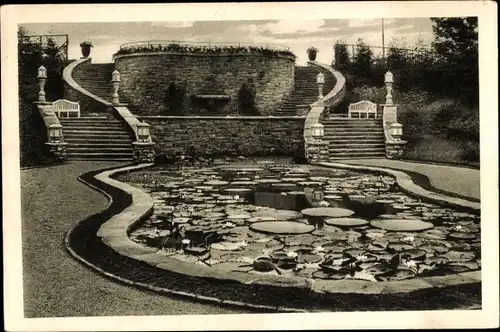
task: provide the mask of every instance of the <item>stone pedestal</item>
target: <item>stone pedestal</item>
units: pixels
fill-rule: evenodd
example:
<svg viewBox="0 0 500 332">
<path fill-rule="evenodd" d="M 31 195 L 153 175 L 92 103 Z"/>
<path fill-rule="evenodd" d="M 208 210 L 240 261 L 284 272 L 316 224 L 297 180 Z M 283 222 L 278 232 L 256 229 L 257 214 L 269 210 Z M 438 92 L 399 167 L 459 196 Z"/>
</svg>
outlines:
<svg viewBox="0 0 500 332">
<path fill-rule="evenodd" d="M 307 143 L 307 156 L 308 162 L 312 163 L 317 162 L 323 162 L 328 161 L 328 147 L 329 143 L 325 141 L 316 139 L 311 140 L 313 141 Z"/>
<path fill-rule="evenodd" d="M 64 162 L 67 158 L 67 154 L 66 150 L 68 143 L 64 142 L 47 142 L 49 143 L 45 143 L 48 148 L 49 152 L 50 155 L 54 156 L 55 159 L 60 162 Z"/>
<path fill-rule="evenodd" d="M 389 159 L 401 159 L 403 156 L 407 142 L 405 141 L 400 140 L 398 141 L 387 141 L 385 142 L 386 148 L 386 157 Z"/>
<path fill-rule="evenodd" d="M 155 154 L 154 147 L 155 143 L 151 142 L 139 142 L 137 141 L 132 143 L 134 148 L 134 161 L 138 162 L 139 163 L 153 163 L 155 159 Z"/>
</svg>

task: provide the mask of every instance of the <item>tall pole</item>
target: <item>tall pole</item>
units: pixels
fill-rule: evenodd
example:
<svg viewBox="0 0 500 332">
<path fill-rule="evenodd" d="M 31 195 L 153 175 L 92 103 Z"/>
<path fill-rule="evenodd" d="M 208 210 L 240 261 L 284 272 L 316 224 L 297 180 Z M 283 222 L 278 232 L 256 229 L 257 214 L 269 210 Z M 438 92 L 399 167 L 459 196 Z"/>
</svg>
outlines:
<svg viewBox="0 0 500 332">
<path fill-rule="evenodd" d="M 382 17 L 382 48 L 383 58 L 385 61 L 385 46 L 384 29 L 384 20 Z"/>
</svg>

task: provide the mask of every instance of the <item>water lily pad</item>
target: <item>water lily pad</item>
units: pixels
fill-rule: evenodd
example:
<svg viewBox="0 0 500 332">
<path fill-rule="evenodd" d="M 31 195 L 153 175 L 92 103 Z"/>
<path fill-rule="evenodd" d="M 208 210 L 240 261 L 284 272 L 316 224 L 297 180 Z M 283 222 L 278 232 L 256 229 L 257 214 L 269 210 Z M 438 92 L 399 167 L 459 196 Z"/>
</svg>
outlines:
<svg viewBox="0 0 500 332">
<path fill-rule="evenodd" d="M 231 251 L 238 250 L 240 249 L 240 245 L 236 242 L 228 242 L 224 241 L 224 242 L 213 243 L 211 246 L 212 250 L 213 249 L 224 251 Z"/>
<path fill-rule="evenodd" d="M 401 252 L 402 255 L 407 257 L 407 259 L 416 260 L 421 260 L 425 259 L 426 255 L 426 251 L 418 249 L 409 249 Z"/>
<path fill-rule="evenodd" d="M 222 192 L 231 194 L 242 193 L 247 193 L 252 191 L 253 190 L 249 188 L 245 188 L 241 187 L 242 188 L 225 188 L 221 190 Z"/>
<path fill-rule="evenodd" d="M 440 256 L 445 257 L 451 262 L 463 262 L 472 260 L 477 256 L 473 253 L 475 252 L 465 251 L 447 251 L 449 252 L 440 255 Z"/>
<path fill-rule="evenodd" d="M 312 274 L 313 278 L 322 279 L 331 279 L 338 280 L 342 279 L 347 275 L 346 273 L 336 272 L 326 273 L 323 271 L 317 271 Z"/>
<path fill-rule="evenodd" d="M 355 275 L 347 275 L 346 278 L 347 279 L 366 280 L 367 281 L 377 282 L 377 281 L 373 274 L 368 273 L 367 271 L 358 271 L 353 274 Z"/>
<path fill-rule="evenodd" d="M 407 243 L 401 242 L 394 242 L 396 243 L 391 243 L 386 247 L 388 248 L 390 252 L 399 252 L 412 249 L 414 248 L 413 246 Z"/>
<path fill-rule="evenodd" d="M 203 247 L 187 247 L 183 249 L 186 254 L 188 254 L 197 256 L 201 256 L 206 254 L 207 252 L 208 254 L 208 249 Z"/>
<path fill-rule="evenodd" d="M 296 211 L 290 210 L 265 209 L 261 209 L 253 213 L 254 218 L 255 217 L 271 217 L 276 219 L 277 220 L 284 220 L 297 219 L 302 217 L 302 214 Z"/>
<path fill-rule="evenodd" d="M 276 269 L 276 266 L 269 257 L 261 257 L 256 259 L 253 263 L 253 269 L 260 272 L 268 272 L 272 271 Z"/>
<path fill-rule="evenodd" d="M 280 181 L 280 180 L 272 178 L 264 178 L 262 179 L 256 179 L 256 182 L 263 184 L 268 184 L 279 183 Z"/>
<path fill-rule="evenodd" d="M 298 263 L 317 263 L 322 261 L 323 259 L 323 257 L 319 255 L 315 254 L 300 254 L 298 257 Z"/>
<path fill-rule="evenodd" d="M 449 234 L 449 237 L 454 239 L 465 240 L 473 239 L 476 237 L 475 235 L 471 233 L 459 232 L 454 232 Z"/>
<path fill-rule="evenodd" d="M 318 207 L 314 208 L 308 208 L 301 211 L 302 214 L 307 216 L 314 217 L 331 217 L 333 218 L 348 217 L 354 214 L 354 211 L 347 209 L 339 208 L 321 207 Z"/>
<path fill-rule="evenodd" d="M 351 258 L 355 258 L 358 256 L 359 256 L 367 254 L 367 251 L 363 249 L 347 249 L 343 251 L 345 257 Z"/>
<path fill-rule="evenodd" d="M 416 272 L 413 270 L 405 268 L 399 268 L 397 269 L 378 277 L 382 280 L 385 281 L 395 281 L 409 279 L 413 278 L 416 276 Z"/>
<path fill-rule="evenodd" d="M 190 218 L 184 217 L 177 217 L 172 220 L 173 223 L 180 224 L 184 224 L 189 222 L 190 220 Z"/>
<path fill-rule="evenodd" d="M 361 226 L 369 224 L 369 221 L 363 219 L 355 218 L 329 218 L 325 220 L 326 224 L 335 226 L 346 227 L 354 227 Z"/>
<path fill-rule="evenodd" d="M 450 262 L 446 265 L 458 273 L 465 272 L 471 270 L 475 270 L 479 269 L 479 264 L 475 261 L 469 261 L 465 262 Z"/>
<path fill-rule="evenodd" d="M 379 263 L 377 263 L 365 269 L 364 271 L 372 275 L 382 275 L 392 271 L 392 267 L 387 264 Z"/>
<path fill-rule="evenodd" d="M 372 226 L 390 231 L 421 231 L 433 228 L 435 226 L 431 223 L 415 219 L 414 220 L 408 219 L 383 219 L 381 220 L 373 220 L 371 223 Z"/>
<path fill-rule="evenodd" d="M 313 225 L 310 225 L 298 222 L 290 221 L 266 221 L 262 222 L 258 222 L 252 223 L 249 227 L 251 230 L 264 233 L 275 234 L 302 234 L 311 232 L 315 229 Z"/>
<path fill-rule="evenodd" d="M 239 181 L 234 181 L 230 182 L 230 185 L 233 186 L 251 186 L 256 184 L 258 182 L 253 181 L 243 180 L 237 180 Z"/>
</svg>

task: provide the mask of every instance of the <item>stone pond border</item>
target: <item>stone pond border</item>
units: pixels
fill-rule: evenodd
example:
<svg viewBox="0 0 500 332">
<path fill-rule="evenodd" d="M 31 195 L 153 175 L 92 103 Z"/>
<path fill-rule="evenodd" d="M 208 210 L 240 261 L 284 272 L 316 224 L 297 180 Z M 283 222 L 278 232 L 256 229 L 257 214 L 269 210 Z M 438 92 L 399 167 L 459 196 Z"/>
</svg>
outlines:
<svg viewBox="0 0 500 332">
<path fill-rule="evenodd" d="M 154 249 L 143 246 L 131 240 L 127 234 L 138 223 L 151 215 L 154 203 L 152 197 L 139 189 L 111 178 L 116 175 L 149 167 L 154 164 L 140 164 L 101 172 L 95 176 L 95 179 L 125 192 L 132 197 L 132 204 L 102 224 L 97 234 L 106 245 L 123 256 L 146 263 L 158 268 L 193 277 L 215 279 L 220 280 L 221 284 L 228 281 L 248 285 L 265 286 L 287 288 L 297 288 L 304 289 L 322 296 L 326 295 L 345 294 L 388 295 L 406 293 L 420 290 L 477 283 L 481 283 L 481 271 L 466 272 L 449 275 L 409 279 L 398 281 L 375 282 L 351 279 L 335 280 L 325 280 L 300 277 L 284 277 L 238 272 L 221 272 L 216 269 L 179 261 L 159 253 Z M 137 282 L 114 276 L 80 257 L 71 247 L 69 240 L 70 229 L 66 237 L 65 244 L 70 253 L 79 260 L 104 274 L 127 284 L 137 286 L 159 292 L 181 295 L 200 300 L 218 303 L 252 308 L 269 309 L 288 312 L 300 312 L 305 310 L 294 308 L 262 306 L 250 303 L 231 301 L 184 292 L 175 291 Z M 409 176 L 402 172 L 372 167 L 368 168 L 355 166 L 350 169 L 383 172 L 395 176 L 398 182 L 402 180 L 406 190 L 423 189 L 414 184 Z M 327 163 L 318 163 L 317 166 L 337 167 L 352 166 L 343 164 Z M 104 193 L 111 201 L 112 197 L 93 185 L 90 186 Z"/>
</svg>

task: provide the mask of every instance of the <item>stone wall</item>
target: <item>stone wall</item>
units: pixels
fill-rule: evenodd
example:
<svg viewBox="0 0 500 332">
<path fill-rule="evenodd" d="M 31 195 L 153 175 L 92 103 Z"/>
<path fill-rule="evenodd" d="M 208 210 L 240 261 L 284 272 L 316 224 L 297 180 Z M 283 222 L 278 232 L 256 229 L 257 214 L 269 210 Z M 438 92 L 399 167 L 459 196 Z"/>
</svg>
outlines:
<svg viewBox="0 0 500 332">
<path fill-rule="evenodd" d="M 256 54 L 220 54 L 206 55 L 183 53 L 141 53 L 128 55 L 120 55 L 115 58 L 115 67 L 121 74 L 120 97 L 142 110 L 140 115 L 173 115 L 165 106 L 165 95 L 170 84 L 174 83 L 176 87 L 184 87 L 185 91 L 183 106 L 184 115 L 222 115 L 235 114 L 238 107 L 238 92 L 244 83 L 254 86 L 256 94 L 256 105 L 261 115 L 270 115 L 281 105 L 286 97 L 293 91 L 295 59 L 291 56 L 271 56 Z M 201 95 L 225 95 L 230 99 L 214 100 L 205 100 L 194 97 Z"/>
<path fill-rule="evenodd" d="M 202 155 L 225 155 L 232 154 L 248 156 L 257 155 L 282 155 L 303 157 L 303 136 L 302 138 L 304 119 L 291 117 L 206 117 L 186 116 L 182 117 L 164 116 L 145 116 L 139 118 L 151 125 L 151 135 L 154 142 L 157 156 L 178 154 L 189 154 L 190 149 L 194 149 L 195 153 Z"/>
</svg>

